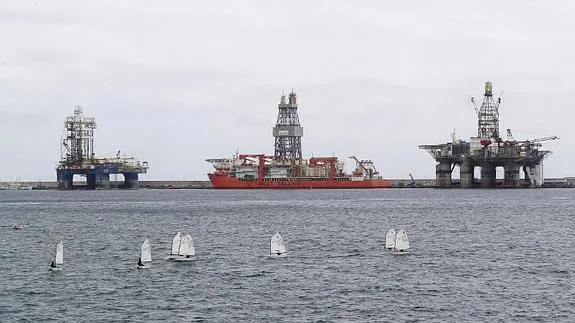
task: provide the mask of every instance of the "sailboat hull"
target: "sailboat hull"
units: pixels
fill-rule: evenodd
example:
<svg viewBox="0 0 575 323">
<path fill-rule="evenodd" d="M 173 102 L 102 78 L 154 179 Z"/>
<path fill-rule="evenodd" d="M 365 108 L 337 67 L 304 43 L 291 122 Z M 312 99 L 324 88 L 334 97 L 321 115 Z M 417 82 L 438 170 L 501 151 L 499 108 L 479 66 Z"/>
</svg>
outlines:
<svg viewBox="0 0 575 323">
<path fill-rule="evenodd" d="M 406 255 L 410 254 L 410 251 L 400 251 L 394 250 L 393 253 L 395 255 Z"/>
<path fill-rule="evenodd" d="M 270 254 L 270 257 L 275 258 L 280 258 L 287 257 L 287 252 L 285 252 L 280 254 L 274 253 L 276 254 Z"/>
<path fill-rule="evenodd" d="M 151 266 L 146 264 L 145 264 L 141 266 L 139 265 L 138 264 L 137 269 L 147 269 L 151 268 Z"/>
<path fill-rule="evenodd" d="M 195 260 L 195 257 L 188 257 L 190 258 L 182 257 L 179 257 L 172 259 L 177 262 L 182 262 L 191 261 Z"/>
<path fill-rule="evenodd" d="M 49 270 L 52 271 L 62 271 L 62 267 L 50 267 Z"/>
</svg>

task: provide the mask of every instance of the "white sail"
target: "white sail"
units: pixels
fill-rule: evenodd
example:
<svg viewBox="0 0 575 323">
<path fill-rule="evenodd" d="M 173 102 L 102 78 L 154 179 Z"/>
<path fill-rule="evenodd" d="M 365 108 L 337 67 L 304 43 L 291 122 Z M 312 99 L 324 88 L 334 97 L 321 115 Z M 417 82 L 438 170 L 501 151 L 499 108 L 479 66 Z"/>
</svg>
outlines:
<svg viewBox="0 0 575 323">
<path fill-rule="evenodd" d="M 409 244 L 408 238 L 406 232 L 402 229 L 397 232 L 395 242 L 395 251 L 408 251 L 410 247 Z"/>
<path fill-rule="evenodd" d="M 184 236 L 181 242 L 178 253 L 179 256 L 191 256 L 192 254 L 191 245 L 192 239 L 190 234 L 186 234 L 188 235 Z"/>
<path fill-rule="evenodd" d="M 177 232 L 175 236 L 173 237 L 171 251 L 171 255 L 177 255 L 180 247 L 180 245 L 182 238 L 181 232 Z"/>
<path fill-rule="evenodd" d="M 385 239 L 385 248 L 390 250 L 394 248 L 395 245 L 396 233 L 394 229 L 390 229 L 387 233 Z"/>
<path fill-rule="evenodd" d="M 148 262 L 152 261 L 151 256 L 151 249 L 150 244 L 148 239 L 146 238 L 143 243 L 141 247 L 141 261 L 144 262 Z"/>
<path fill-rule="evenodd" d="M 286 248 L 282 238 L 279 233 L 280 232 L 276 232 L 272 237 L 270 241 L 270 255 L 280 255 L 284 253 L 286 253 Z"/>
<path fill-rule="evenodd" d="M 59 241 L 56 248 L 55 263 L 57 265 L 62 265 L 63 263 L 63 241 Z"/>
</svg>

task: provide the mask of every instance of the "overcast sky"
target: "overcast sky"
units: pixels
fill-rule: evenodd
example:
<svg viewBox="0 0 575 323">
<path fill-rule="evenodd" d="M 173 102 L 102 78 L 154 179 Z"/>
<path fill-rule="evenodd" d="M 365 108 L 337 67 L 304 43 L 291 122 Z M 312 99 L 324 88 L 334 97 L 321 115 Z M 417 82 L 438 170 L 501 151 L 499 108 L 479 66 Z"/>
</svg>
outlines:
<svg viewBox="0 0 575 323">
<path fill-rule="evenodd" d="M 207 180 L 206 173 L 213 169 L 204 159 L 226 157 L 235 152 L 273 154 L 272 128 L 277 119 L 277 105 L 283 90 L 295 89 L 299 100 L 299 117 L 304 128 L 303 151 L 304 156 L 335 155 L 345 159 L 349 169 L 353 164 L 350 155 L 373 160 L 386 178 L 407 178 L 410 172 L 417 178 L 435 178 L 435 162 L 418 144 L 447 143 L 454 128 L 457 136 L 466 139 L 477 133 L 477 119 L 468 96 L 482 97 L 484 81 L 492 81 L 495 94 L 504 91 L 500 114 L 502 135 L 508 127 L 518 139 L 557 135 L 562 139 L 544 145 L 554 152 L 545 162 L 545 177 L 575 176 L 575 155 L 573 97 L 575 90 L 574 1 L 511 0 L 503 1 L 346 1 L 328 0 L 254 1 L 60 0 L 56 1 L 0 0 L 0 180 L 55 180 L 64 120 L 78 104 L 97 121 L 95 152 L 101 156 L 112 156 L 116 150 L 149 162 L 150 170 L 140 179 Z"/>
</svg>

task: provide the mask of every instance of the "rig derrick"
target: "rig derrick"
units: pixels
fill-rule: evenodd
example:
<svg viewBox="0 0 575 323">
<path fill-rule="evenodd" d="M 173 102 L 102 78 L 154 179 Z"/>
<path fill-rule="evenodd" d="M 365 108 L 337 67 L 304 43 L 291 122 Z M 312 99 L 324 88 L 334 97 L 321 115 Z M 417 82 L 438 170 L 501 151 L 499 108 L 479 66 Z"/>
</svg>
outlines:
<svg viewBox="0 0 575 323">
<path fill-rule="evenodd" d="M 302 160 L 302 151 L 301 138 L 303 135 L 303 127 L 301 127 L 298 114 L 297 96 L 292 90 L 286 104 L 286 98 L 283 94 L 278 105 L 278 114 L 276 126 L 273 129 L 273 135 L 275 139 L 274 155 L 275 159 L 282 160 Z"/>
</svg>

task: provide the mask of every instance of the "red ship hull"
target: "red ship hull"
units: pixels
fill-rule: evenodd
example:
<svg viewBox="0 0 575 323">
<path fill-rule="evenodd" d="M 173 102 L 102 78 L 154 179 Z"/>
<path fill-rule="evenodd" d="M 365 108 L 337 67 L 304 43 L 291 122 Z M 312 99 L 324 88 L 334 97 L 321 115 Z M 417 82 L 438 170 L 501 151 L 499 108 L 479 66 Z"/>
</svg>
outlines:
<svg viewBox="0 0 575 323">
<path fill-rule="evenodd" d="M 242 180 L 222 174 L 209 173 L 208 176 L 211 182 L 213 188 L 218 189 L 362 189 L 385 188 L 390 188 L 392 185 L 390 181 L 382 179 L 371 179 L 355 181 L 348 178 L 336 178 L 332 179 L 326 178 L 319 179 L 303 178 L 266 179 L 262 180 L 255 179 L 247 180 Z"/>
</svg>

